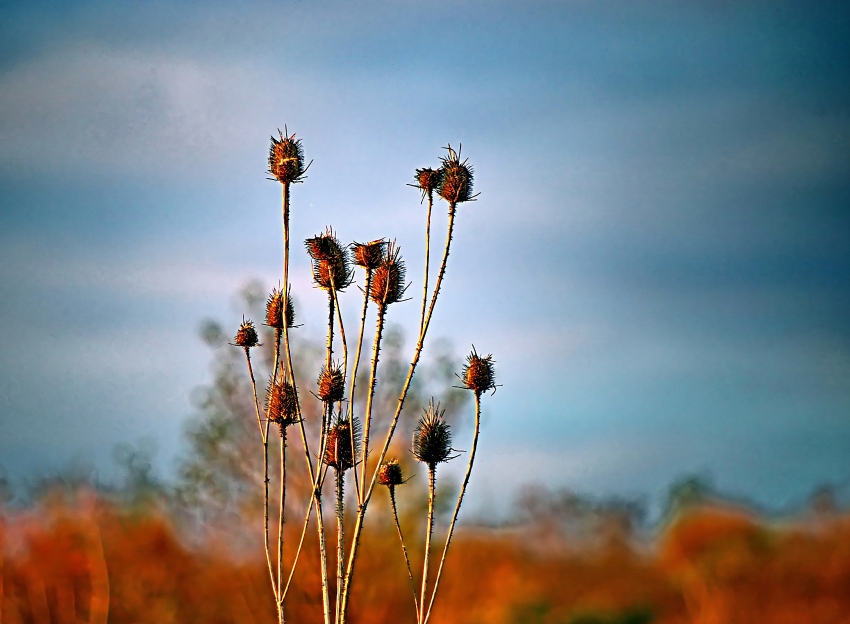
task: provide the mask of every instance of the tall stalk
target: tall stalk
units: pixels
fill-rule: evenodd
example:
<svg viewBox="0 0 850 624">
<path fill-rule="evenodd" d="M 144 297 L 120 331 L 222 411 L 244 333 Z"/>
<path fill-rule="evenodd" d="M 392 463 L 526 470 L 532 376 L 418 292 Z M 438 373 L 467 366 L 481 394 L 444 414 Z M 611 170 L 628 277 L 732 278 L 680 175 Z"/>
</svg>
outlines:
<svg viewBox="0 0 850 624">
<path fill-rule="evenodd" d="M 452 538 L 454 529 L 462 502 L 468 485 L 475 457 L 479 435 L 480 427 L 480 401 L 481 391 L 475 392 L 475 421 L 473 439 L 468 462 L 464 478 L 452 516 L 434 584 L 428 606 L 427 613 L 424 609 L 424 593 L 421 607 L 424 613 L 424 619 L 420 617 L 420 624 L 426 624 L 430 616 L 431 612 L 436 596 L 444 565 Z"/>
<path fill-rule="evenodd" d="M 436 464 L 429 464 L 429 494 L 424 555 L 420 599 L 420 610 L 418 616 L 418 622 L 422 622 L 424 617 L 425 600 L 427 585 L 432 533 L 433 535 L 434 516 L 435 482 Z"/>
</svg>

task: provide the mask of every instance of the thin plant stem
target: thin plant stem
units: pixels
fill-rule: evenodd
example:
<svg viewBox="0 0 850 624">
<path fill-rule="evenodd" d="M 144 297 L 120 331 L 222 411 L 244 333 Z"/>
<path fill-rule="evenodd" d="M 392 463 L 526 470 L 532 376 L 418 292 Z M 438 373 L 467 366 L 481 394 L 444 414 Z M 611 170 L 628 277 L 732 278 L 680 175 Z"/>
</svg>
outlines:
<svg viewBox="0 0 850 624">
<path fill-rule="evenodd" d="M 364 422 L 362 448 L 362 454 L 361 479 L 365 488 L 367 466 L 369 453 L 369 440 L 372 409 L 377 378 L 376 376 L 386 312 L 386 304 L 378 304 L 378 310 L 370 373 L 369 387 L 368 387 L 364 417 Z M 361 505 L 364 501 L 360 501 Z"/>
<path fill-rule="evenodd" d="M 407 549 L 405 544 L 397 510 L 395 494 L 395 486 L 391 485 L 389 488 L 389 494 L 393 516 L 403 552 L 407 569 L 409 576 L 417 619 L 419 619 L 419 606 L 416 591 L 415 581 L 413 576 L 412 569 Z"/>
<path fill-rule="evenodd" d="M 304 523 L 303 521 L 301 534 L 298 545 L 288 577 L 287 582 L 281 594 L 280 600 L 283 601 L 287 594 L 293 578 L 297 562 L 298 562 L 305 538 L 310 518 L 314 505 L 313 497 L 311 497 L 308 503 Z"/>
<path fill-rule="evenodd" d="M 344 529 L 344 471 L 338 468 L 336 469 L 337 519 L 337 576 L 336 599 L 336 612 L 335 621 L 339 623 L 341 600 L 343 585 L 344 559 L 344 542 L 345 538 Z"/>
<path fill-rule="evenodd" d="M 420 604 L 420 610 L 418 616 L 418 622 L 422 622 L 425 614 L 424 611 L 425 605 L 428 575 L 432 534 L 433 534 L 436 467 L 436 464 L 429 464 L 429 489 L 428 510 L 424 551 L 423 570 L 422 574 Z"/>
<path fill-rule="evenodd" d="M 446 540 L 431 595 L 427 612 L 424 619 L 421 624 L 426 624 L 431 612 L 437 592 L 445 560 L 448 552 L 457 518 L 470 477 L 475 457 L 480 428 L 480 416 L 481 412 L 480 403 L 480 392 L 475 392 L 475 423 L 473 440 L 466 471 L 464 478 L 449 527 Z"/>
<path fill-rule="evenodd" d="M 433 189 L 428 189 L 428 206 L 426 224 L 425 247 L 425 266 L 424 270 L 422 306 L 420 322 L 420 334 L 421 334 L 425 319 L 426 305 L 428 297 L 429 268 L 430 256 L 430 234 L 431 218 L 433 203 Z"/>
<path fill-rule="evenodd" d="M 362 349 L 365 327 L 372 277 L 372 270 L 366 267 L 366 277 L 364 293 L 364 300 L 361 318 L 361 322 L 352 373 L 350 379 L 348 414 L 349 426 L 353 429 L 354 405 L 356 381 Z M 356 467 L 352 470 L 354 478 L 356 497 L 359 505 L 361 501 L 361 493 L 358 475 Z M 352 457 L 355 457 L 355 441 L 354 436 L 351 437 L 352 447 Z"/>
<path fill-rule="evenodd" d="M 284 537 L 284 523 L 286 491 L 286 428 L 281 425 L 280 432 L 280 483 L 279 506 L 278 531 L 277 575 L 277 595 L 279 614 L 279 622 L 283 624 L 285 617 L 283 599 L 281 590 L 282 582 L 283 553 Z"/>
<path fill-rule="evenodd" d="M 263 447 L 264 487 L 264 545 L 273 593 L 277 601 L 278 591 L 271 555 L 269 540 L 269 495 L 268 456 L 268 440 L 267 433 L 263 430 L 257 393 L 256 384 L 251 361 L 249 348 L 245 346 L 246 359 L 252 386 L 255 409 Z"/>
<path fill-rule="evenodd" d="M 322 470 L 318 470 L 319 481 L 317 487 L 314 487 L 314 496 L 317 507 L 317 529 L 319 536 L 320 560 L 323 608 L 325 624 L 330 624 L 330 608 L 328 566 L 326 539 L 321 501 L 321 492 L 323 483 Z M 333 293 L 329 293 L 328 329 L 326 351 L 326 370 L 330 371 L 333 348 L 334 318 L 335 306 Z M 328 400 L 323 415 L 319 462 L 324 455 L 334 404 Z"/>
<path fill-rule="evenodd" d="M 345 623 L 356 557 L 364 524 L 366 510 L 377 481 L 378 473 L 381 464 L 385 459 L 419 360 L 424 346 L 424 342 L 445 272 L 453 234 L 454 219 L 456 212 L 456 203 L 451 201 L 448 216 L 447 236 L 442 260 L 431 301 L 431 304 L 421 331 L 410 367 L 399 397 L 396 409 L 392 420 L 375 470 L 367 489 L 365 479 L 362 484 L 363 492 L 363 498 L 358 510 L 350 552 L 348 558 L 341 614 L 341 624 Z"/>
<path fill-rule="evenodd" d="M 257 421 L 261 437 L 265 443 L 265 436 L 263 430 L 258 397 L 253 369 L 250 356 L 250 352 L 248 347 L 244 347 L 249 373 L 252 385 L 253 395 Z"/>
</svg>

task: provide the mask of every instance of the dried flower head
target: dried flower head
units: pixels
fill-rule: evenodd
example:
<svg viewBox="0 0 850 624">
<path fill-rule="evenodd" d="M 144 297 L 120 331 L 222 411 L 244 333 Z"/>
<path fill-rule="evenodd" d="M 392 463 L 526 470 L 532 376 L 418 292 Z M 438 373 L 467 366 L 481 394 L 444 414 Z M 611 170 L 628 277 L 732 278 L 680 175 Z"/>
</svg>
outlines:
<svg viewBox="0 0 850 624">
<path fill-rule="evenodd" d="M 422 168 L 416 170 L 414 178 L 416 183 L 411 186 L 415 186 L 421 190 L 423 199 L 431 194 L 440 187 L 443 173 L 441 169 Z"/>
<path fill-rule="evenodd" d="M 252 321 L 248 320 L 246 321 L 243 316 L 243 320 L 234 338 L 234 344 L 239 347 L 248 348 L 254 347 L 259 344 L 257 332 Z"/>
<path fill-rule="evenodd" d="M 473 170 L 467 159 L 460 161 L 460 152 L 455 152 L 450 145 L 446 148 L 449 154 L 442 158 L 442 175 L 438 192 L 441 197 L 447 201 L 454 204 L 469 201 L 473 199 L 472 191 L 473 187 Z"/>
<path fill-rule="evenodd" d="M 412 451 L 417 460 L 427 464 L 432 469 L 439 463 L 449 461 L 451 452 L 451 433 L 450 426 L 443 418 L 445 410 L 441 410 L 439 404 L 435 405 L 433 399 L 429 403 L 428 408 L 424 410 L 424 414 L 419 420 L 413 435 L 413 446 Z"/>
<path fill-rule="evenodd" d="M 359 445 L 361 432 L 359 422 L 356 418 L 350 424 L 348 420 L 338 418 L 332 425 L 328 432 L 327 444 L 323 458 L 325 464 L 339 471 L 343 471 L 353 467 L 356 463 L 356 449 Z"/>
<path fill-rule="evenodd" d="M 404 263 L 400 256 L 400 250 L 393 241 L 389 246 L 382 262 L 374 273 L 370 288 L 370 295 L 373 301 L 380 307 L 385 307 L 402 299 L 407 287 L 404 283 L 406 272 Z"/>
<path fill-rule="evenodd" d="M 276 179 L 283 184 L 297 182 L 302 178 L 305 171 L 303 149 L 300 140 L 295 140 L 295 134 L 285 135 L 278 130 L 279 140 L 272 136 L 268 159 L 269 167 L 269 172 Z"/>
<path fill-rule="evenodd" d="M 266 310 L 266 325 L 279 330 L 283 330 L 284 314 L 284 300 L 283 293 L 277 289 L 273 289 L 267 301 Z M 295 315 L 293 301 L 291 295 L 286 297 L 285 313 L 286 325 L 288 329 L 294 327 Z"/>
<path fill-rule="evenodd" d="M 391 459 L 381 464 L 378 475 L 378 481 L 380 484 L 391 488 L 400 485 L 404 482 L 402 469 L 397 459 Z"/>
<path fill-rule="evenodd" d="M 464 386 L 478 394 L 494 389 L 496 386 L 495 382 L 494 363 L 490 354 L 485 357 L 479 356 L 473 346 L 472 352 L 468 355 L 466 363 L 462 371 L 461 378 Z"/>
<path fill-rule="evenodd" d="M 298 422 L 298 405 L 297 394 L 294 386 L 286 381 L 281 381 L 274 383 L 270 380 L 267 388 L 266 405 L 266 413 L 269 420 L 283 427 L 289 426 Z"/>
<path fill-rule="evenodd" d="M 337 291 L 341 291 L 351 284 L 353 277 L 353 272 L 350 268 L 350 262 L 348 250 L 340 244 L 332 229 L 328 228 L 325 233 L 306 240 L 305 245 L 309 254 L 313 260 L 312 265 L 313 278 L 317 285 L 326 290 L 330 290 L 333 286 Z"/>
<path fill-rule="evenodd" d="M 384 258 L 384 253 L 387 243 L 383 238 L 362 244 L 356 242 L 352 244 L 352 253 L 355 264 L 368 270 L 374 270 L 380 265 Z"/>
<path fill-rule="evenodd" d="M 317 381 L 318 390 L 317 395 L 322 401 L 329 402 L 338 402 L 342 400 L 344 396 L 344 377 L 341 367 L 337 364 L 332 363 L 330 366 L 324 366 L 321 371 Z"/>
</svg>

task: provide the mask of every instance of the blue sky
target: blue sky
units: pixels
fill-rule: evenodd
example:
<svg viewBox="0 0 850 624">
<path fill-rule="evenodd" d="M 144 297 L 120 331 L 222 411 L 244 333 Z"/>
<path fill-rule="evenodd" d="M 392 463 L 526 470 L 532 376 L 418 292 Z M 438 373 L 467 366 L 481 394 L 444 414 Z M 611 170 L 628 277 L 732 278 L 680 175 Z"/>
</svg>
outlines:
<svg viewBox="0 0 850 624">
<path fill-rule="evenodd" d="M 286 2 L 270 3 L 3 2 L 0 37 L 0 461 L 13 476 L 55 471 L 82 457 L 109 476 L 114 444 L 151 437 L 166 476 L 179 452 L 192 389 L 210 380 L 210 354 L 197 337 L 198 324 L 210 315 L 235 324 L 234 294 L 249 279 L 277 280 L 279 186 L 265 179 L 268 136 L 286 123 L 304 141 L 311 177 L 294 191 L 294 240 L 334 226 L 344 241 L 396 236 L 419 289 L 422 214 L 416 191 L 406 186 L 415 168 L 437 163 L 443 145 L 460 143 L 476 170 L 477 202 L 462 207 L 446 288 L 432 331 L 451 340 L 460 355 L 472 344 L 496 357 L 501 388 L 487 403 L 480 464 L 474 483 L 480 503 L 498 505 L 503 493 L 530 481 L 592 493 L 655 496 L 682 474 L 708 473 L 720 487 L 776 507 L 800 502 L 817 484 L 848 484 L 850 472 L 850 12 L 842 2 Z M 302 260 L 294 283 L 307 315 L 322 306 Z M 416 315 L 411 302 L 399 322 Z"/>
</svg>

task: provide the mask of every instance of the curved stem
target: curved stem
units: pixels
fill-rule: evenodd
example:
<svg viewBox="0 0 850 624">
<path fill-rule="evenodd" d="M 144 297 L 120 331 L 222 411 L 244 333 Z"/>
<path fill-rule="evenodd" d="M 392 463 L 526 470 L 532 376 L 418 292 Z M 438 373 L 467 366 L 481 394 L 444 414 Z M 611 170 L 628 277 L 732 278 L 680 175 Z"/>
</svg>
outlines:
<svg viewBox="0 0 850 624">
<path fill-rule="evenodd" d="M 446 540 L 434 584 L 427 612 L 424 619 L 421 624 L 426 624 L 431 612 L 437 592 L 441 575 L 451 541 L 455 525 L 472 470 L 479 436 L 480 424 L 480 392 L 475 392 L 475 425 L 472 445 L 464 479 L 453 514 L 450 524 Z"/>
<path fill-rule="evenodd" d="M 422 576 L 420 602 L 420 610 L 418 616 L 418 622 L 422 622 L 424 617 L 425 598 L 427 586 L 428 573 L 430 554 L 431 540 L 433 532 L 434 514 L 435 484 L 436 465 L 432 463 L 429 467 L 429 490 L 428 511 L 424 552 L 423 571 Z"/>
<path fill-rule="evenodd" d="M 373 353 L 370 371 L 370 377 L 365 409 L 361 459 L 361 479 L 365 488 L 366 473 L 368 461 L 370 428 L 373 402 L 377 378 L 376 374 L 379 357 L 386 310 L 386 305 L 378 305 L 378 312 L 373 349 Z"/>
<path fill-rule="evenodd" d="M 354 406 L 356 381 L 362 349 L 363 340 L 372 278 L 372 269 L 366 268 L 366 279 L 364 293 L 364 302 L 361 317 L 361 321 L 353 369 L 350 379 L 348 414 L 349 425 L 353 431 Z M 356 497 L 359 503 L 361 499 L 361 493 L 357 469 L 354 467 L 352 471 L 354 478 Z M 351 436 L 352 448 L 352 457 L 356 457 L 355 441 L 354 436 Z"/>
<path fill-rule="evenodd" d="M 249 349 L 248 347 L 244 347 L 253 393 L 254 403 L 259 431 L 260 431 L 261 438 L 265 443 L 266 437 L 263 431 L 262 422 L 255 379 L 252 366 Z"/>
<path fill-rule="evenodd" d="M 431 302 L 430 308 L 425 319 L 408 373 L 398 400 L 397 406 L 377 464 L 368 487 L 364 480 L 362 484 L 363 499 L 359 507 L 347 567 L 341 614 L 341 624 L 346 621 L 347 606 L 351 588 L 355 562 L 365 519 L 365 514 L 376 483 L 379 469 L 385 459 L 419 360 L 424 346 L 424 342 L 445 272 L 453 234 L 454 219 L 457 205 L 451 202 L 448 217 L 447 236 L 443 256 Z"/>
<path fill-rule="evenodd" d="M 395 491 L 395 486 L 389 486 L 389 492 L 391 505 L 393 516 L 402 548 L 409 577 L 413 596 L 415 609 L 417 616 L 417 622 L 419 617 L 419 605 L 416 590 L 415 581 L 412 573 L 412 569 L 407 549 L 405 544 L 396 506 Z"/>
<path fill-rule="evenodd" d="M 428 295 L 429 268 L 430 254 L 430 234 L 431 218 L 433 203 L 433 190 L 428 190 L 428 206 L 426 224 L 425 253 L 425 266 L 424 270 L 422 307 L 420 321 L 420 335 L 424 326 L 426 306 Z"/>
<path fill-rule="evenodd" d="M 280 483 L 279 506 L 278 531 L 277 575 L 279 622 L 283 624 L 284 620 L 284 614 L 283 595 L 280 589 L 282 585 L 283 552 L 284 534 L 284 522 L 286 490 L 286 429 L 281 425 L 280 434 Z"/>
<path fill-rule="evenodd" d="M 337 514 L 337 576 L 336 599 L 336 621 L 339 622 L 339 615 L 341 604 L 341 600 L 343 585 L 344 555 L 344 471 L 337 468 L 336 473 Z"/>
</svg>

